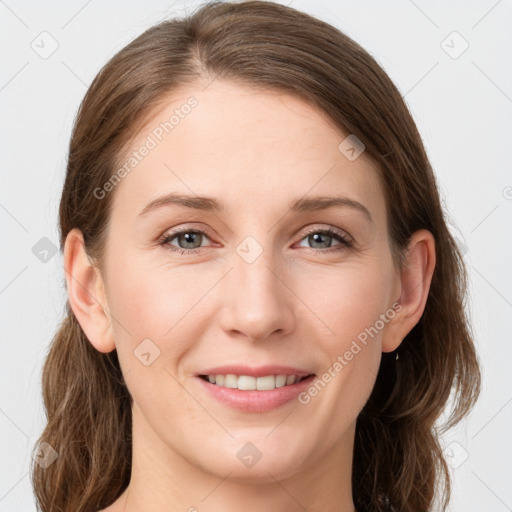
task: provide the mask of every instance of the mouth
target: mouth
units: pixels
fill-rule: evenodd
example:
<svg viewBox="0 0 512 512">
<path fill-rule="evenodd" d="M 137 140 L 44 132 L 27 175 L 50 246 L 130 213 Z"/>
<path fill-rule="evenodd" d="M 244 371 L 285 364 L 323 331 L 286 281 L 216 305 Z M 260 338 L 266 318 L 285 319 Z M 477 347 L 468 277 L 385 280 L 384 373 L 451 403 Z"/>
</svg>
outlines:
<svg viewBox="0 0 512 512">
<path fill-rule="evenodd" d="M 261 413 L 270 411 L 291 403 L 299 394 L 307 389 L 316 377 L 313 372 L 306 373 L 296 369 L 296 373 L 267 373 L 261 369 L 250 373 L 259 373 L 260 375 L 248 375 L 241 373 L 202 373 L 195 376 L 204 396 L 230 408 L 247 413 Z"/>
</svg>

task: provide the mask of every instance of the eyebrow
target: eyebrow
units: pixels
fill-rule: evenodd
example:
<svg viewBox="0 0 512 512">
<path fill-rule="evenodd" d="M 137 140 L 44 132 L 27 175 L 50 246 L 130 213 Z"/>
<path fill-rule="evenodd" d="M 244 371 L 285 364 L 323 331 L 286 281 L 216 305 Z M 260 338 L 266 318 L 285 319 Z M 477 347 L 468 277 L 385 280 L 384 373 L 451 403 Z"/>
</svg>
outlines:
<svg viewBox="0 0 512 512">
<path fill-rule="evenodd" d="M 176 205 L 192 209 L 218 213 L 220 214 L 225 212 L 225 206 L 220 202 L 214 198 L 186 195 L 173 193 L 169 193 L 153 200 L 144 207 L 138 215 L 138 217 L 145 217 L 151 212 L 166 206 Z M 368 220 L 372 223 L 374 222 L 368 209 L 362 204 L 356 200 L 343 196 L 317 196 L 319 197 L 303 198 L 292 201 L 289 205 L 290 212 L 305 212 L 318 211 L 336 207 L 347 207 L 363 213 Z"/>
</svg>

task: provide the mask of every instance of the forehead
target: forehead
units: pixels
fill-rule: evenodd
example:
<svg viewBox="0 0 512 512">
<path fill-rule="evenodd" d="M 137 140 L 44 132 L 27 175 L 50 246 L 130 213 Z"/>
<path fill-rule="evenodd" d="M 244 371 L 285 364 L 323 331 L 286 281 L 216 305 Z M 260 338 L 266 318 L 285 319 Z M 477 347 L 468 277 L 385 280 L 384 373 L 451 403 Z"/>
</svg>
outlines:
<svg viewBox="0 0 512 512">
<path fill-rule="evenodd" d="M 226 207 L 227 212 L 245 208 L 250 209 L 265 207 L 265 212 L 278 214 L 284 207 L 294 200 L 311 195 L 337 194 L 346 196 L 365 204 L 375 218 L 384 215 L 385 201 L 376 168 L 364 152 L 354 160 L 349 160 L 339 147 L 349 134 L 338 129 L 328 115 L 296 96 L 277 91 L 264 91 L 223 80 L 215 80 L 208 85 L 199 84 L 174 92 L 150 116 L 141 130 L 134 137 L 120 163 L 128 171 L 115 189 L 114 210 L 126 217 L 135 217 L 154 197 L 171 192 L 218 198 Z"/>
</svg>

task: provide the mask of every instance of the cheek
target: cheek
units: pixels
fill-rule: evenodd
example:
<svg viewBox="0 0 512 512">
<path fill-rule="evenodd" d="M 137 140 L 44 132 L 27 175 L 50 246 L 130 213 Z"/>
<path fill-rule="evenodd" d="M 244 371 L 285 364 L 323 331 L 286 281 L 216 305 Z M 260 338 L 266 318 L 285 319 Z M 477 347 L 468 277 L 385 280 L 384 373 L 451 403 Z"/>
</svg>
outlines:
<svg viewBox="0 0 512 512">
<path fill-rule="evenodd" d="M 381 359 L 381 341 L 382 331 L 375 327 L 380 315 L 385 312 L 385 305 L 388 292 L 387 283 L 381 279 L 378 267 L 366 267 L 364 271 L 340 272 L 337 276 L 325 281 L 321 293 L 310 294 L 305 300 L 314 312 L 319 311 L 322 322 L 330 328 L 316 331 L 316 349 L 325 354 L 325 365 L 307 390 L 299 397 L 299 401 L 308 411 L 308 417 L 312 417 L 317 428 L 323 430 L 321 445 L 326 448 L 339 441 L 340 432 L 347 432 L 368 400 L 374 387 Z"/>
<path fill-rule="evenodd" d="M 208 282 L 203 279 L 198 279 L 197 274 L 191 267 L 177 268 L 158 266 L 148 264 L 148 258 L 138 260 L 134 258 L 132 261 L 125 260 L 124 265 L 113 266 L 111 272 L 110 286 L 114 293 L 110 310 L 126 330 L 118 333 L 125 338 L 127 330 L 135 341 L 141 338 L 154 337 L 156 342 L 172 335 L 181 328 L 179 323 L 186 318 L 188 313 L 192 308 L 208 290 Z"/>
<path fill-rule="evenodd" d="M 125 258 L 122 265 L 111 265 L 109 285 L 112 292 L 108 302 L 114 319 L 113 326 L 116 348 L 126 384 L 135 402 L 148 418 L 152 416 L 165 424 L 176 414 L 190 414 L 190 406 L 175 370 L 177 364 L 191 346 L 191 340 L 198 339 L 199 335 L 196 330 L 200 324 L 196 319 L 201 307 L 192 308 L 208 290 L 207 285 L 201 286 L 190 267 L 187 272 L 169 268 L 165 269 L 148 265 L 146 261 Z"/>
<path fill-rule="evenodd" d="M 297 281 L 297 294 L 318 319 L 317 324 L 321 326 L 319 332 L 323 333 L 317 340 L 332 357 L 349 348 L 352 340 L 376 322 L 387 307 L 387 298 L 389 294 L 390 280 L 383 276 L 387 275 L 386 270 L 381 263 L 374 259 L 363 262 L 353 262 L 339 265 L 338 269 L 324 268 L 315 273 L 311 272 L 302 274 Z"/>
<path fill-rule="evenodd" d="M 303 402 L 315 402 L 320 408 L 319 415 L 325 415 L 324 421 L 331 422 L 345 421 L 352 413 L 356 414 L 364 405 L 372 390 L 381 360 L 381 341 L 386 322 L 382 322 L 382 315 L 386 313 L 388 307 L 387 303 L 391 282 L 382 263 L 376 259 L 363 265 L 355 264 L 343 266 L 336 272 L 330 271 L 328 276 L 319 274 L 301 280 L 300 296 L 319 319 L 316 323 L 322 327 L 316 330 L 316 348 L 326 354 L 325 366 L 315 385 L 310 388 Z M 319 400 L 315 399 L 316 395 L 323 397 Z"/>
<path fill-rule="evenodd" d="M 112 292 L 109 298 L 109 306 L 114 319 L 113 328 L 117 352 L 124 373 L 130 372 L 127 384 L 133 383 L 131 391 L 134 396 L 139 392 L 148 398 L 151 394 L 150 386 L 157 390 L 161 386 L 170 390 L 169 383 L 175 384 L 172 375 L 181 381 L 182 376 L 177 374 L 180 364 L 194 347 L 194 343 L 204 337 L 203 332 L 212 325 L 208 320 L 212 310 L 212 298 L 208 294 L 223 274 L 214 269 L 202 271 L 199 276 L 197 266 L 187 265 L 180 267 L 163 264 L 148 263 L 149 258 L 138 258 L 134 257 L 130 260 L 125 257 L 121 265 L 113 264 L 110 268 L 109 288 Z M 145 363 L 150 363 L 146 368 Z"/>
</svg>

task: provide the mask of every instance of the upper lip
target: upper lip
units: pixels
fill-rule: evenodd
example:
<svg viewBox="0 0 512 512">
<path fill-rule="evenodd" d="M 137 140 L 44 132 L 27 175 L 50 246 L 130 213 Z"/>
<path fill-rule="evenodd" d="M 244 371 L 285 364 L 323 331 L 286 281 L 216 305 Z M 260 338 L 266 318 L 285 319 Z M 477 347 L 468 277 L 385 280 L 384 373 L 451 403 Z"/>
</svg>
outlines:
<svg viewBox="0 0 512 512">
<path fill-rule="evenodd" d="M 303 369 L 280 365 L 268 365 L 256 367 L 251 367 L 244 365 L 226 365 L 207 369 L 206 369 L 198 373 L 197 375 L 222 375 L 233 374 L 238 376 L 243 375 L 257 377 L 272 375 L 296 375 L 299 377 L 305 377 L 314 373 Z"/>
</svg>

